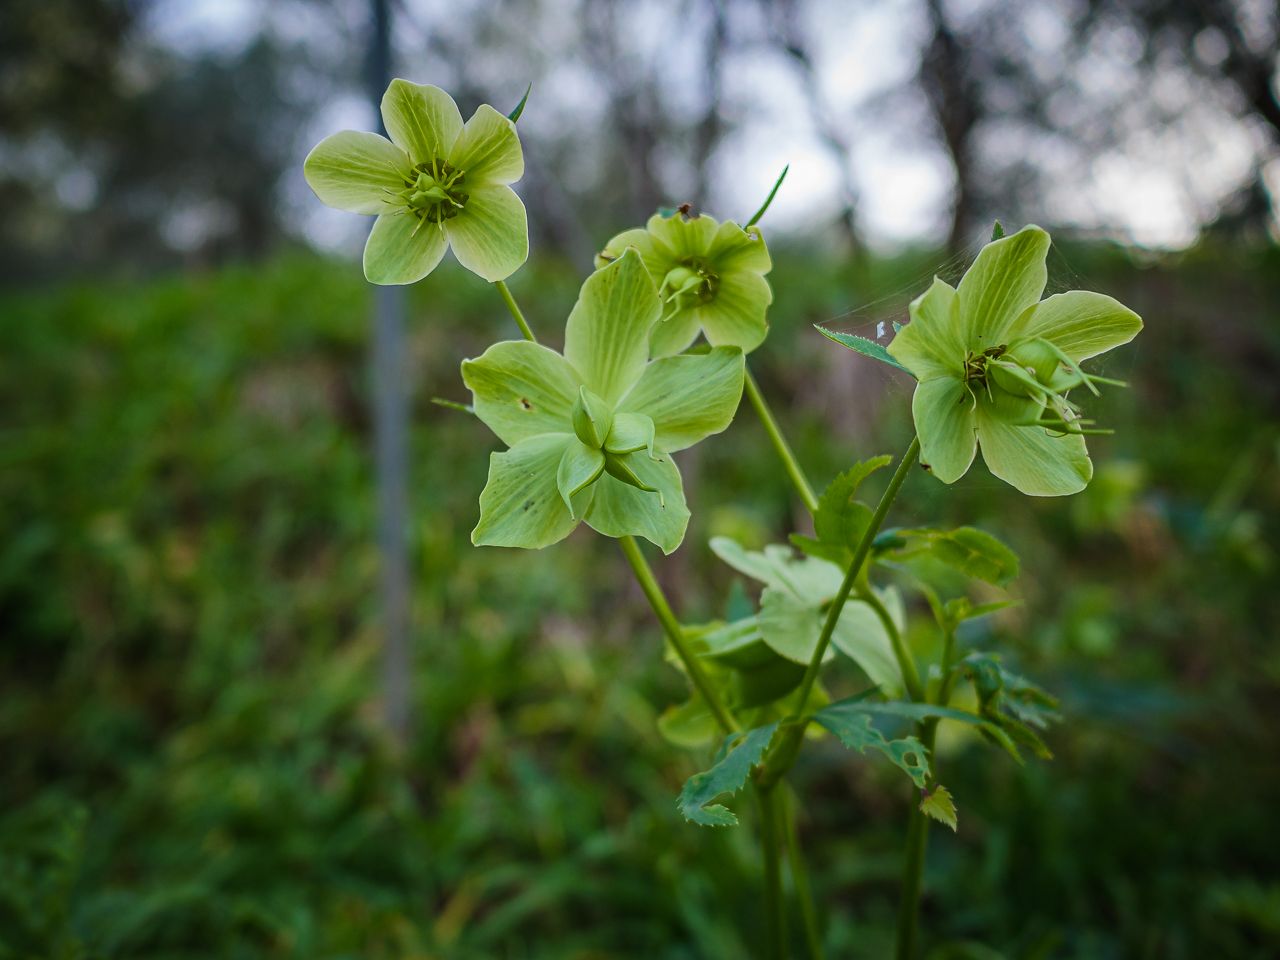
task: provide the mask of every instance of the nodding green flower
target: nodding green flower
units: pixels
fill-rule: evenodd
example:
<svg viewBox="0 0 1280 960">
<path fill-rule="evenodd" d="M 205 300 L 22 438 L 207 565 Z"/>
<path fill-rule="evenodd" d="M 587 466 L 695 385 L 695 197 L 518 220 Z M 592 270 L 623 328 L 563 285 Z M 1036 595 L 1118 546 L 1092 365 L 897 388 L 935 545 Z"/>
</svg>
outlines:
<svg viewBox="0 0 1280 960">
<path fill-rule="evenodd" d="M 504 280 L 523 264 L 529 254 L 526 209 L 509 184 L 521 178 L 525 166 L 514 123 L 489 105 L 481 105 L 465 126 L 454 100 L 440 88 L 394 79 L 381 101 L 381 114 L 391 140 L 374 133 L 344 131 L 326 138 L 311 151 L 304 164 L 304 176 L 320 200 L 341 210 L 378 216 L 363 252 L 366 279 L 378 284 L 410 284 L 423 278 L 437 266 L 450 245 L 461 265 L 489 281 Z"/>
<path fill-rule="evenodd" d="M 651 346 L 654 357 L 680 353 L 694 341 L 701 330 L 712 346 L 736 346 L 748 353 L 763 341 L 768 331 L 766 312 L 773 296 L 765 277 L 772 263 L 759 227 L 744 229 L 731 221 L 720 223 L 705 214 L 692 218 L 679 211 L 668 218 L 656 213 L 644 229 L 636 228 L 622 232 L 610 240 L 596 260 L 597 267 L 617 259 L 627 248 L 636 248 L 657 288 L 663 304 L 661 320 L 652 331 Z"/>
<path fill-rule="evenodd" d="M 474 411 L 510 449 L 491 455 L 488 481 L 480 497 L 480 519 L 471 536 L 476 545 L 540 548 L 562 540 L 583 521 L 606 536 L 642 535 L 670 554 L 682 541 L 689 516 L 678 471 L 670 455 L 728 427 L 740 401 L 745 367 L 742 351 L 735 346 L 649 361 L 649 334 L 661 311 L 657 292 L 637 252 L 629 251 L 587 279 L 567 322 L 564 355 L 531 341 L 500 342 L 462 365 L 462 377 L 474 396 Z"/>
<path fill-rule="evenodd" d="M 931 288 L 910 305 L 911 322 L 899 330 L 887 351 L 919 380 L 911 407 L 921 446 L 921 461 L 942 481 L 950 484 L 967 473 L 979 445 L 989 470 L 1027 495 L 1054 496 L 1079 492 L 1093 476 L 1084 437 L 1093 431 L 1066 394 L 1080 385 L 1097 394 L 1097 383 L 1116 383 L 1084 373 L 1079 363 L 1132 340 L 1143 327 L 1139 316 L 1110 297 L 1087 291 L 1071 291 L 1040 299 L 1047 280 L 1045 261 L 1051 240 L 1043 228 L 1030 226 L 985 246 L 956 289 L 936 278 Z"/>
</svg>

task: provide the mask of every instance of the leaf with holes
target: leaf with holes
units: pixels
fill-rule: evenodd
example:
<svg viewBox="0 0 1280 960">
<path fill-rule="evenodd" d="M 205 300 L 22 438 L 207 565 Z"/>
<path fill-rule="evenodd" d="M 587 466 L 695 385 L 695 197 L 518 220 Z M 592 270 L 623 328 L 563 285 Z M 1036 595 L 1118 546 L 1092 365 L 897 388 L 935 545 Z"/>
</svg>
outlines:
<svg viewBox="0 0 1280 960">
<path fill-rule="evenodd" d="M 838 709 L 839 704 L 829 706 L 815 713 L 813 719 L 834 734 L 847 747 L 863 754 L 869 748 L 881 753 L 910 777 L 917 787 L 923 789 L 929 774 L 929 762 L 925 746 L 914 736 L 889 741 L 872 723 L 872 717 L 869 713 Z"/>
</svg>

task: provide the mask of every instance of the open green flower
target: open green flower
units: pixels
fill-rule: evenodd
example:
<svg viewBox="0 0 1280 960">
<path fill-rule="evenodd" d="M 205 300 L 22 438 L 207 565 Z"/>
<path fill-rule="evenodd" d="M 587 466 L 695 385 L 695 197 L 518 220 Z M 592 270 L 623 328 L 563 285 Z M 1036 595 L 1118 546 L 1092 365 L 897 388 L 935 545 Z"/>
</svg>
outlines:
<svg viewBox="0 0 1280 960">
<path fill-rule="evenodd" d="M 679 473 L 670 455 L 728 427 L 743 392 L 744 357 L 737 347 L 717 347 L 707 352 L 649 361 L 648 337 L 661 309 L 656 290 L 636 252 L 629 251 L 587 279 L 567 322 L 564 355 L 531 341 L 502 341 L 461 366 L 464 380 L 474 397 L 474 411 L 510 449 L 491 455 L 488 481 L 480 499 L 480 519 L 471 536 L 474 544 L 540 548 L 562 540 L 583 520 L 605 536 L 643 535 L 670 554 L 682 541 L 689 516 Z"/>
<path fill-rule="evenodd" d="M 705 214 L 692 219 L 679 212 L 668 218 L 656 213 L 644 229 L 636 228 L 622 232 L 610 240 L 596 260 L 597 267 L 616 259 L 633 246 L 641 256 L 664 304 L 660 322 L 652 329 L 651 348 L 654 356 L 668 356 L 681 352 L 695 340 L 700 329 L 713 346 L 736 346 L 748 353 L 764 340 L 768 329 L 766 314 L 773 293 L 764 277 L 771 269 L 771 260 L 758 226 L 745 230 L 731 221 L 720 223 Z"/>
<path fill-rule="evenodd" d="M 1079 363 L 1132 340 L 1143 327 L 1139 316 L 1112 298 L 1088 291 L 1072 291 L 1040 299 L 1047 280 L 1045 261 L 1051 240 L 1043 228 L 1030 226 L 984 247 L 956 289 L 936 278 L 931 288 L 910 305 L 911 322 L 898 332 L 887 351 L 919 380 L 911 405 L 924 463 L 942 482 L 951 483 L 967 473 L 979 445 L 989 470 L 1027 495 L 1061 496 L 1082 490 L 1093 475 L 1083 435 L 1091 432 L 1066 393 L 1082 385 L 1096 393 L 1096 383 L 1114 382 L 1083 373 Z"/>
<path fill-rule="evenodd" d="M 304 164 L 305 177 L 320 200 L 341 210 L 378 216 L 363 252 L 366 279 L 378 284 L 410 284 L 423 278 L 437 266 L 450 245 L 461 265 L 489 281 L 504 280 L 523 264 L 529 254 L 526 209 L 509 184 L 523 176 L 524 162 L 514 123 L 489 105 L 481 105 L 465 126 L 454 100 L 440 88 L 394 79 L 381 101 L 381 114 L 391 140 L 374 133 L 344 131 L 326 138 L 311 151 Z"/>
</svg>

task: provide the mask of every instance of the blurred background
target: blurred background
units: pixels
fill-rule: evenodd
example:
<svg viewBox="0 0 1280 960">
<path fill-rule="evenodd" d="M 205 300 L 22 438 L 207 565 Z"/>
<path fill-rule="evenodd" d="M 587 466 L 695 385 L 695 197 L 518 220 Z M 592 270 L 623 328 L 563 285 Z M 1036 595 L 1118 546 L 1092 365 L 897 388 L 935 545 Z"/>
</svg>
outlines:
<svg viewBox="0 0 1280 960">
<path fill-rule="evenodd" d="M 469 545 L 493 436 L 470 417 L 430 402 L 466 399 L 457 363 L 515 331 L 493 290 L 451 262 L 384 309 L 402 309 L 406 446 L 407 624 L 399 647 L 380 560 L 374 436 L 386 366 L 371 365 L 375 304 L 358 262 L 369 220 L 322 208 L 300 176 L 306 150 L 338 128 L 372 129 L 373 17 L 369 0 L 4 0 L 0 27 L 0 957 L 745 957 L 758 938 L 760 876 L 752 828 L 714 832 L 681 823 L 673 796 L 707 755 L 666 745 L 655 722 L 685 691 L 614 548 L 585 530 L 542 556 Z M 764 223 L 775 258 L 773 332 L 751 362 L 816 484 L 863 457 L 901 450 L 909 436 L 909 382 L 818 337 L 813 322 L 877 337 L 936 273 L 955 281 L 998 216 L 1009 229 L 1034 221 L 1054 231 L 1050 289 L 1100 289 L 1141 312 L 1147 330 L 1100 371 L 1131 382 L 1090 407 L 1117 434 L 1091 442 L 1098 474 L 1087 492 L 1063 501 L 1022 499 L 978 467 L 953 489 L 913 476 L 892 522 L 979 522 L 1022 554 L 1021 606 L 969 638 L 1061 695 L 1066 719 L 1049 737 L 1056 759 L 1026 766 L 959 740 L 939 760 L 961 809 L 959 834 L 934 831 L 927 868 L 926 943 L 931 958 L 1257 958 L 1280 956 L 1280 653 L 1276 547 L 1280 523 L 1280 6 L 1268 0 L 892 0 L 690 0 L 686 2 L 391 0 L 392 73 L 449 89 L 467 115 L 482 101 L 508 111 L 534 85 L 521 125 L 533 254 L 510 283 L 536 330 L 554 344 L 596 248 L 659 207 L 689 201 L 720 219 L 748 217 L 787 162 L 792 171 Z M 897 773 L 821 744 L 795 772 L 811 802 L 801 818 L 832 957 L 888 955 L 908 799 Z M 694 519 L 683 548 L 655 562 L 689 623 L 723 615 L 735 581 L 705 546 L 717 532 L 760 546 L 805 525 L 758 423 L 746 411 L 727 433 L 680 457 Z M 858 689 L 848 669 L 832 691 Z"/>
</svg>

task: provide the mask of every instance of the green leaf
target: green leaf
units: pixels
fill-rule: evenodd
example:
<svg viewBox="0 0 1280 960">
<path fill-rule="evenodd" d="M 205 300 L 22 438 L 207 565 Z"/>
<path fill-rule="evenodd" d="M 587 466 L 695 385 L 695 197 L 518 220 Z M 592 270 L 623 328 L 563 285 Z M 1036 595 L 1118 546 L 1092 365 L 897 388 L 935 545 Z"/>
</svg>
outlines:
<svg viewBox="0 0 1280 960">
<path fill-rule="evenodd" d="M 966 526 L 947 531 L 928 528 L 900 529 L 892 531 L 900 544 L 894 548 L 895 558 L 906 559 L 928 552 L 931 557 L 968 576 L 1003 587 L 1019 574 L 1020 564 L 1016 554 L 996 538 L 974 527 Z"/>
<path fill-rule="evenodd" d="M 975 605 L 966 597 L 956 597 L 947 601 L 944 608 L 947 617 L 953 624 L 979 618 L 1009 607 L 1018 605 L 1019 601 L 994 601 Z"/>
<path fill-rule="evenodd" d="M 722 805 L 715 803 L 717 799 L 735 794 L 746 784 L 752 769 L 762 758 L 777 728 L 777 722 L 742 733 L 736 733 L 727 738 L 713 766 L 707 771 L 696 774 L 685 783 L 677 801 L 678 809 L 686 819 L 704 826 L 731 826 L 739 822 L 735 814 Z"/>
<path fill-rule="evenodd" d="M 426 276 L 440 263 L 448 244 L 444 231 L 437 225 L 426 223 L 406 210 L 400 213 L 379 215 L 366 242 L 363 258 L 364 274 L 370 282 L 381 285 L 398 285 L 414 283 Z"/>
<path fill-rule="evenodd" d="M 645 415 L 652 420 L 655 428 L 655 447 L 660 451 L 675 452 L 689 447 L 710 435 L 721 432 L 731 423 L 739 405 L 744 383 L 745 362 L 741 350 L 735 347 L 717 347 L 704 354 L 691 354 L 655 360 L 644 369 L 635 385 L 618 403 L 618 410 Z"/>
<path fill-rule="evenodd" d="M 586 385 L 611 405 L 627 394 L 644 373 L 648 360 L 648 337 L 650 329 L 659 316 L 660 308 L 656 290 L 638 254 L 629 248 L 615 261 L 592 274 L 583 285 L 566 327 L 564 356 L 578 372 Z M 659 422 L 649 411 L 632 406 L 627 411 L 644 413 Z"/>
<path fill-rule="evenodd" d="M 559 465 L 567 446 L 576 440 L 568 433 L 539 435 L 519 442 L 508 451 L 491 455 L 488 481 L 480 497 L 480 519 L 472 534 L 473 544 L 538 549 L 562 540 L 577 526 L 577 522 L 562 500 L 557 483 Z M 575 514 L 581 516 L 596 485 L 592 485 L 580 494 Z"/>
<path fill-rule="evenodd" d="M 993 222 L 993 224 L 990 241 L 995 241 L 1001 239 L 1005 236 L 1005 232 L 1001 223 L 998 219 Z"/>
<path fill-rule="evenodd" d="M 369 215 L 393 212 L 404 206 L 399 196 L 413 176 L 412 165 L 406 153 L 388 140 L 374 133 L 350 131 L 344 131 L 323 139 L 310 153 L 304 162 L 304 176 L 317 197 L 326 205 L 350 212 Z"/>
<path fill-rule="evenodd" d="M 530 437 L 546 433 L 567 433 L 571 431 L 570 410 L 579 390 L 578 375 L 564 358 L 545 346 L 522 340 L 500 342 L 489 347 L 479 358 L 464 360 L 460 368 L 464 382 L 473 395 L 475 414 L 509 447 Z"/>
<path fill-rule="evenodd" d="M 864 754 L 869 748 L 881 753 L 910 777 L 917 787 L 923 789 L 929 774 L 929 758 L 923 743 L 913 736 L 890 741 L 873 725 L 871 715 L 834 709 L 837 705 L 831 705 L 816 712 L 812 719 L 830 731 L 847 747 Z"/>
<path fill-rule="evenodd" d="M 509 184 L 520 179 L 524 171 L 524 160 L 514 121 L 487 104 L 482 104 L 467 122 L 449 152 L 448 162 L 454 169 L 463 172 L 467 191 L 471 192 L 478 186 L 489 184 Z"/>
<path fill-rule="evenodd" d="M 506 279 L 526 261 L 528 254 L 528 238 L 527 215 L 522 201 L 508 186 L 492 184 L 472 187 L 463 208 L 455 217 L 444 221 L 444 228 L 456 257 L 465 268 L 491 282 Z"/>
<path fill-rule="evenodd" d="M 1047 759 L 1053 756 L 1036 731 L 1045 729 L 1060 718 L 1057 700 L 1041 688 L 1023 677 L 1005 670 L 997 654 L 972 653 L 960 663 L 978 696 L 982 715 L 1002 728 L 1010 737 L 1028 747 L 1040 757 Z"/>
<path fill-rule="evenodd" d="M 517 105 L 507 116 L 513 123 L 518 121 L 521 116 L 526 105 L 531 92 L 532 83 L 529 83 L 523 96 Z"/>
<path fill-rule="evenodd" d="M 877 342 L 861 336 L 831 330 L 816 323 L 815 328 L 827 338 L 867 357 L 881 362 L 911 375 L 911 371 L 905 366 L 894 358 L 885 347 Z"/>
<path fill-rule="evenodd" d="M 383 121 L 392 141 L 409 155 L 414 164 L 426 163 L 436 159 L 445 159 L 463 128 L 463 121 L 455 102 L 446 92 L 435 86 L 415 84 L 399 78 L 392 80 L 381 101 L 381 113 Z"/>
<path fill-rule="evenodd" d="M 917 385 L 912 402 L 912 415 L 921 444 L 920 463 L 940 481 L 951 484 L 963 477 L 973 462 L 978 444 L 976 432 L 976 399 L 963 380 L 948 376 L 927 380 Z"/>
<path fill-rule="evenodd" d="M 815 531 L 819 540 L 825 543 L 845 547 L 851 552 L 861 538 L 874 513 L 869 507 L 853 499 L 862 482 L 873 473 L 889 464 L 893 459 L 889 456 L 880 456 L 860 462 L 837 476 L 827 487 L 819 499 L 819 506 L 814 518 Z"/>
<path fill-rule="evenodd" d="M 631 535 L 644 537 L 661 548 L 668 555 L 682 543 L 689 517 L 679 472 L 669 454 L 656 461 L 643 454 L 631 454 L 625 458 L 627 465 L 642 482 L 659 492 L 644 491 L 606 474 L 593 484 L 594 496 L 585 518 L 587 523 L 600 533 L 613 537 Z"/>
<path fill-rule="evenodd" d="M 1037 338 L 1049 340 L 1072 360 L 1078 363 L 1129 342 L 1140 332 L 1143 326 L 1141 318 L 1134 312 L 1110 297 L 1089 291 L 1071 291 L 1051 296 L 1024 311 L 1010 329 L 1008 335 L 1010 343 Z"/>
<path fill-rule="evenodd" d="M 926 793 L 919 805 L 920 812 L 946 825 L 955 832 L 958 826 L 957 810 L 952 796 L 947 788 L 938 783 L 930 792 Z"/>
<path fill-rule="evenodd" d="M 1000 725 L 981 715 L 955 708 L 925 703 L 901 701 L 867 702 L 855 698 L 834 703 L 824 709 L 827 713 L 844 714 L 865 714 L 875 717 L 891 717 L 918 722 L 931 719 L 956 721 L 975 727 L 1010 754 L 1019 764 L 1023 763 L 1022 756 L 1012 738 Z"/>
<path fill-rule="evenodd" d="M 659 717 L 657 723 L 660 735 L 675 746 L 687 748 L 696 747 L 712 742 L 720 731 L 719 724 L 700 695 L 694 693 L 685 703 L 667 708 Z"/>
<path fill-rule="evenodd" d="M 1046 257 L 1051 242 L 1048 234 L 1038 226 L 1028 225 L 1014 234 L 986 244 L 957 287 L 961 336 L 965 347 L 976 354 L 1004 343 L 1007 331 L 1023 311 L 1039 301 L 1047 280 Z"/>
<path fill-rule="evenodd" d="M 1036 418 L 1040 409 L 1033 400 L 1024 400 L 997 389 L 994 401 L 980 395 L 977 410 L 977 433 L 984 460 L 991 473 L 1029 496 L 1059 496 L 1072 494 L 1084 489 L 1092 477 L 1093 469 L 1083 436 L 1075 434 L 1054 434 L 1044 427 L 1020 425 Z"/>
<path fill-rule="evenodd" d="M 772 188 L 761 206 L 750 219 L 747 224 L 748 229 L 760 221 L 767 211 L 779 189 L 787 176 L 789 169 L 789 163 L 784 167 Z"/>
<path fill-rule="evenodd" d="M 853 660 L 886 697 L 893 698 L 902 695 L 904 684 L 900 666 L 894 652 L 888 629 L 872 606 L 861 600 L 850 599 L 842 611 L 832 635 L 832 645 L 841 653 Z M 875 591 L 900 634 L 905 628 L 905 612 L 902 600 L 896 589 L 891 587 Z"/>
</svg>

